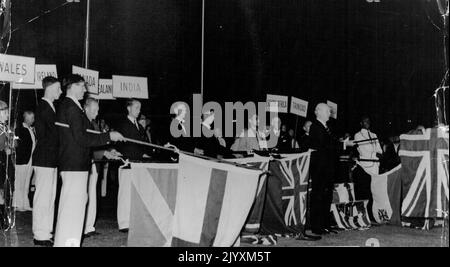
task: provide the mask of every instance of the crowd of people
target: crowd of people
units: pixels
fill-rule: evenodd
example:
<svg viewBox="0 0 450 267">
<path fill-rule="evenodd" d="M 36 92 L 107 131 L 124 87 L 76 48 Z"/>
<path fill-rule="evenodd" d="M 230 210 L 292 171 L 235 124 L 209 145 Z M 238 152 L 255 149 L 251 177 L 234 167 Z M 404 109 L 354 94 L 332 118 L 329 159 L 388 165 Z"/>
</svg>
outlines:
<svg viewBox="0 0 450 267">
<path fill-rule="evenodd" d="M 141 101 L 132 98 L 126 102 L 127 115 L 114 129 L 110 128 L 104 119 L 98 119 L 99 103 L 95 98 L 85 97 L 86 88 L 84 79 L 80 75 L 70 74 L 61 82 L 52 76 L 43 79 L 44 96 L 39 102 L 35 111 L 26 110 L 23 114 L 23 122 L 14 129 L 15 134 L 12 143 L 5 129 L 0 136 L 0 150 L 2 155 L 10 155 L 13 148 L 16 152 L 15 163 L 13 205 L 18 212 L 32 211 L 32 227 L 35 246 L 79 246 L 82 239 L 99 234 L 95 229 L 97 202 L 97 184 L 99 173 L 113 174 L 124 161 L 157 161 L 162 160 L 177 161 L 173 153 L 126 141 L 133 140 L 149 143 L 155 143 L 148 118 L 141 113 Z M 361 118 L 361 128 L 350 142 L 348 133 L 342 138 L 337 138 L 328 127 L 330 108 L 326 103 L 319 103 L 315 109 L 315 119 L 305 121 L 302 127 L 303 133 L 297 138 L 296 130 L 290 128 L 277 117 L 273 119 L 268 127 L 260 127 L 257 115 L 250 116 L 246 129 L 231 141 L 223 137 L 219 128 L 214 128 L 210 114 L 203 114 L 202 128 L 213 131 L 212 137 L 186 138 L 171 138 L 169 146 L 198 155 L 220 159 L 245 156 L 250 152 L 265 151 L 272 153 L 304 152 L 312 149 L 311 164 L 310 224 L 313 235 L 305 235 L 300 238 L 317 241 L 321 235 L 334 232 L 328 221 L 334 183 L 343 177 L 345 182 L 354 182 L 356 199 L 371 199 L 370 182 L 372 176 L 393 168 L 400 162 L 398 156 L 398 139 L 393 138 L 382 143 L 376 134 L 370 130 L 370 117 Z M 120 232 L 128 232 L 129 209 L 127 181 L 118 173 L 118 195 L 117 220 Z M 0 124 L 5 125 L 8 118 L 8 105 L 0 100 Z M 59 175 L 63 183 L 57 197 L 57 181 Z M 55 216 L 55 200 L 58 196 L 59 205 Z M 30 184 L 34 193 L 30 205 Z M 6 158 L 2 157 L 0 161 L 4 169 Z M 343 162 L 350 166 L 342 171 Z M 271 136 L 277 142 L 269 142 Z M 0 205 L 3 198 L 0 190 Z"/>
</svg>

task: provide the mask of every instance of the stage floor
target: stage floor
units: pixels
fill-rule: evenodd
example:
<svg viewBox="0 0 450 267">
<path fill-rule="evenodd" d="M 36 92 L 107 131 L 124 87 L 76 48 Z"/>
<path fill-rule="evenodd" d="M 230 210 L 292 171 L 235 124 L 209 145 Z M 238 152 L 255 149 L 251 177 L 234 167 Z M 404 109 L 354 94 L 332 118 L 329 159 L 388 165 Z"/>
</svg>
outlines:
<svg viewBox="0 0 450 267">
<path fill-rule="evenodd" d="M 284 247 L 323 246 L 366 246 L 367 239 L 376 238 L 380 245 L 388 247 L 409 246 L 418 246 L 437 247 L 441 246 L 441 238 L 442 228 L 437 228 L 427 231 L 384 225 L 386 226 L 379 226 L 363 231 L 347 231 L 325 236 L 321 241 L 312 242 L 298 241 L 294 239 L 284 238 L 279 238 L 277 246 Z M 101 234 L 97 236 L 88 238 L 84 240 L 82 246 L 87 247 L 122 247 L 126 246 L 127 240 L 127 234 L 118 231 L 114 211 L 110 209 L 100 212 L 96 227 Z M 33 246 L 31 223 L 31 212 L 22 212 L 16 214 L 16 228 L 12 231 L 7 236 L 0 234 L 0 247 L 5 246 L 15 246 L 26 247 Z M 255 245 L 244 244 L 240 244 L 245 247 Z"/>
</svg>

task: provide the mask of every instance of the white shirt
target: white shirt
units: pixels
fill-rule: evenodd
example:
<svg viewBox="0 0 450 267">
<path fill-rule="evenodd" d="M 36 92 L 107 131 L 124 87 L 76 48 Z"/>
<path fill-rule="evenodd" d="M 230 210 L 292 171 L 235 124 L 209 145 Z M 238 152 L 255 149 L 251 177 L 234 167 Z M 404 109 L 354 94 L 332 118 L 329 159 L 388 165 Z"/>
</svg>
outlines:
<svg viewBox="0 0 450 267">
<path fill-rule="evenodd" d="M 358 144 L 358 150 L 361 159 L 371 159 L 376 160 L 378 159 L 376 155 L 378 153 L 382 153 L 382 149 L 378 140 L 373 140 L 365 142 Z M 368 174 L 373 175 L 379 175 L 379 162 L 357 162 Z M 355 141 L 359 141 L 369 139 L 373 139 L 377 138 L 377 135 L 369 130 L 365 129 L 361 129 L 358 133 L 355 134 L 354 139 Z"/>
<path fill-rule="evenodd" d="M 132 117 L 129 115 L 126 117 L 136 126 L 138 130 L 140 129 L 136 119 Z"/>
<path fill-rule="evenodd" d="M 325 128 L 328 128 L 327 124 L 325 124 L 327 123 L 317 118 L 317 120 L 321 123 L 322 123 Z"/>
<path fill-rule="evenodd" d="M 82 110 L 84 111 L 82 107 L 81 106 L 80 102 L 75 97 L 67 95 L 67 97 L 74 101 L 77 106 Z"/>
<path fill-rule="evenodd" d="M 44 97 L 41 98 L 41 99 L 47 102 L 51 107 L 55 113 L 56 113 L 56 112 L 53 102 L 48 99 Z"/>
</svg>

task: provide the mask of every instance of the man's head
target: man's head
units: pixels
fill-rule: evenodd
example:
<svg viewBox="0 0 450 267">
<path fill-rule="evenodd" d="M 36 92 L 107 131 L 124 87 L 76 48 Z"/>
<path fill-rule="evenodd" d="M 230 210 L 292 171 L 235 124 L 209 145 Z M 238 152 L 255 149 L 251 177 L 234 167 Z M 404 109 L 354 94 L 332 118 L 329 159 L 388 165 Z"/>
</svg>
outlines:
<svg viewBox="0 0 450 267">
<path fill-rule="evenodd" d="M 318 103 L 315 109 L 315 114 L 317 119 L 321 121 L 326 122 L 329 120 L 331 114 L 330 109 L 330 108 L 327 104 L 323 103 Z"/>
<path fill-rule="evenodd" d="M 51 101 L 53 101 L 59 98 L 62 93 L 61 89 L 61 85 L 57 78 L 56 78 L 52 76 L 47 76 L 42 80 L 42 84 L 44 91 L 44 97 L 50 100 Z"/>
<path fill-rule="evenodd" d="M 139 116 L 141 109 L 141 105 L 140 101 L 139 101 L 135 99 L 129 99 L 126 104 L 126 107 L 128 112 L 128 116 L 133 117 L 131 118 L 137 119 Z"/>
<path fill-rule="evenodd" d="M 35 118 L 34 112 L 30 111 L 25 111 L 23 114 L 23 119 L 24 123 L 28 125 L 28 126 L 32 126 L 34 124 Z"/>
<path fill-rule="evenodd" d="M 66 95 L 69 96 L 75 97 L 76 99 L 81 100 L 83 99 L 84 95 L 87 91 L 85 82 L 84 78 L 80 75 L 76 74 L 70 74 L 65 79 L 64 78 L 63 85 L 66 90 Z"/>
<path fill-rule="evenodd" d="M 365 116 L 361 118 L 361 122 L 360 123 L 362 128 L 365 129 L 369 130 L 370 128 L 370 118 L 366 116 Z"/>
<path fill-rule="evenodd" d="M 287 127 L 284 123 L 282 126 L 281 124 L 281 132 L 286 133 L 287 131 Z"/>
<path fill-rule="evenodd" d="M 8 104 L 5 102 L 1 100 L 0 101 L 0 123 L 4 123 L 9 120 L 9 115 Z"/>
<path fill-rule="evenodd" d="M 98 115 L 99 109 L 99 107 L 98 100 L 97 100 L 93 98 L 87 98 L 84 104 L 84 108 L 86 115 L 90 121 L 95 120 Z"/>
<path fill-rule="evenodd" d="M 303 124 L 303 129 L 308 136 L 309 134 L 310 128 L 312 124 L 312 122 L 308 120 Z"/>
</svg>

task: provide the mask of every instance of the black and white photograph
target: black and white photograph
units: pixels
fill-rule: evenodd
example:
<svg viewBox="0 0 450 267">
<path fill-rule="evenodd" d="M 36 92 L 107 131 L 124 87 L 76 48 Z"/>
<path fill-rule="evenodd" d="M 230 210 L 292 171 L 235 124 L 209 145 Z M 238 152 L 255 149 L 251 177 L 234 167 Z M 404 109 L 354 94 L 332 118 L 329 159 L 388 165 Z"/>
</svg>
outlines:
<svg viewBox="0 0 450 267">
<path fill-rule="evenodd" d="M 449 247 L 449 28 L 449 0 L 30 0 L 0 0 L 0 247 L 170 247 L 168 261 L 181 264 L 250 263 L 277 263 L 283 246 L 291 254 L 308 247 Z"/>
</svg>

